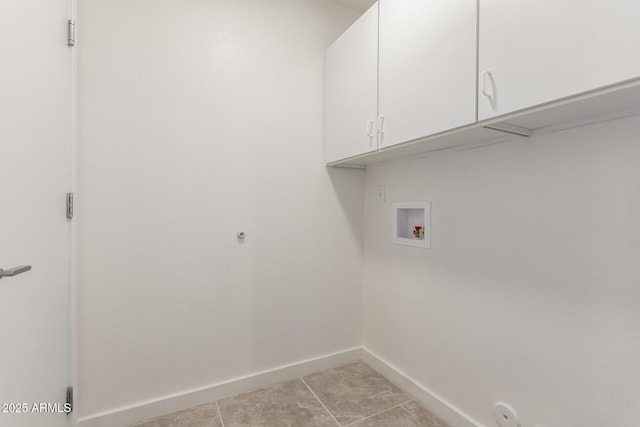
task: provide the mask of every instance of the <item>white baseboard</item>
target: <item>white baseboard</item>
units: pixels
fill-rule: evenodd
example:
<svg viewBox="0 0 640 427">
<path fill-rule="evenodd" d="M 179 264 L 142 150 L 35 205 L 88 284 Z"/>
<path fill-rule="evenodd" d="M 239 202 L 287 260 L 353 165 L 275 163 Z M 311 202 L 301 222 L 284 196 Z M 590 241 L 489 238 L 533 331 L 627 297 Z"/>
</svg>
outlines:
<svg viewBox="0 0 640 427">
<path fill-rule="evenodd" d="M 363 347 L 362 350 L 362 360 L 387 379 L 401 389 L 414 397 L 424 405 L 428 409 L 446 422 L 452 427 L 483 427 L 483 425 L 429 389 L 407 375 L 391 364 L 375 354 L 371 351 Z"/>
<path fill-rule="evenodd" d="M 77 427 L 124 427 L 153 418 L 257 389 L 273 384 L 304 376 L 320 371 L 363 359 L 364 353 L 362 348 L 358 347 L 279 367 L 269 370 L 200 388 L 122 407 L 109 411 L 78 419 Z"/>
<path fill-rule="evenodd" d="M 420 401 L 424 406 L 444 420 L 452 427 L 483 427 L 482 425 L 456 407 L 405 374 L 391 364 L 364 347 L 358 347 L 306 360 L 250 375 L 196 389 L 122 407 L 109 411 L 81 418 L 77 422 L 77 427 L 126 427 L 142 421 L 257 389 L 356 361 L 362 360 L 394 384 Z"/>
</svg>

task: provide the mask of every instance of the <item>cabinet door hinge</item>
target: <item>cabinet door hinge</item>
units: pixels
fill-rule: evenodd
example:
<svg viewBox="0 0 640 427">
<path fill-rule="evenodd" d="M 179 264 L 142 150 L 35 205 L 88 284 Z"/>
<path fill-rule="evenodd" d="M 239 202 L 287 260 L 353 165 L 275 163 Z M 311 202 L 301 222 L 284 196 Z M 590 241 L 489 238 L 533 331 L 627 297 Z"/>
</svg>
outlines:
<svg viewBox="0 0 640 427">
<path fill-rule="evenodd" d="M 66 196 L 66 218 L 68 219 L 72 219 L 74 214 L 74 197 L 73 193 L 67 193 Z"/>
<path fill-rule="evenodd" d="M 75 21 L 73 20 L 68 20 L 67 25 L 67 46 L 72 47 L 75 45 Z"/>
<path fill-rule="evenodd" d="M 66 397 L 65 412 L 69 413 L 73 411 L 73 388 L 74 387 L 70 386 L 66 388 Z"/>
</svg>

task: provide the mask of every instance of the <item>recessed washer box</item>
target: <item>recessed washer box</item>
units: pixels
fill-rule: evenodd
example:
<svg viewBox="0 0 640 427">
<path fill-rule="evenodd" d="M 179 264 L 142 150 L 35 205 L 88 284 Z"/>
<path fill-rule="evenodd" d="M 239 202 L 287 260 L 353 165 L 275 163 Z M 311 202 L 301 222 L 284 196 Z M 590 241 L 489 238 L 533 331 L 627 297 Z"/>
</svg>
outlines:
<svg viewBox="0 0 640 427">
<path fill-rule="evenodd" d="M 431 201 L 418 201 L 416 202 L 397 202 L 393 203 L 393 240 L 395 244 L 426 248 L 430 248 L 431 228 L 430 230 Z"/>
</svg>

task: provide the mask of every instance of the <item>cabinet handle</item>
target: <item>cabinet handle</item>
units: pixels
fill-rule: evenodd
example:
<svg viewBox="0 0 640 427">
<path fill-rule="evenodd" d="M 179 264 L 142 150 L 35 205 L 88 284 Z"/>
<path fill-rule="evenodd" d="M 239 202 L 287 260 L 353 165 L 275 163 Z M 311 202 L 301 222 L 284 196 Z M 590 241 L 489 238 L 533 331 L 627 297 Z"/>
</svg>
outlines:
<svg viewBox="0 0 640 427">
<path fill-rule="evenodd" d="M 384 115 L 379 115 L 378 117 L 378 121 L 377 132 L 384 134 Z"/>
<path fill-rule="evenodd" d="M 367 123 L 367 135 L 369 138 L 373 138 L 373 129 L 374 121 L 372 120 L 368 120 Z"/>
<path fill-rule="evenodd" d="M 493 93 L 488 92 L 487 87 L 487 79 L 488 77 L 492 84 L 493 84 L 493 78 L 492 74 L 490 70 L 484 70 L 482 73 L 482 94 L 486 97 L 492 102 L 493 102 Z"/>
</svg>

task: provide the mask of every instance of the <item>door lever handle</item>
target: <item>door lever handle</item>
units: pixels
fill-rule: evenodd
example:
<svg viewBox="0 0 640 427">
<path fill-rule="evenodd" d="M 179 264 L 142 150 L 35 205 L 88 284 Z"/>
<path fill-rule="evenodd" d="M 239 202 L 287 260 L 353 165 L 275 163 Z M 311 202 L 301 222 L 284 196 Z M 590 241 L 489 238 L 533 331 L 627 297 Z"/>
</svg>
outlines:
<svg viewBox="0 0 640 427">
<path fill-rule="evenodd" d="M 25 272 L 31 270 L 31 266 L 19 266 L 6 270 L 0 269 L 0 279 L 3 277 L 11 277 Z"/>
</svg>

